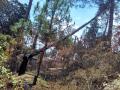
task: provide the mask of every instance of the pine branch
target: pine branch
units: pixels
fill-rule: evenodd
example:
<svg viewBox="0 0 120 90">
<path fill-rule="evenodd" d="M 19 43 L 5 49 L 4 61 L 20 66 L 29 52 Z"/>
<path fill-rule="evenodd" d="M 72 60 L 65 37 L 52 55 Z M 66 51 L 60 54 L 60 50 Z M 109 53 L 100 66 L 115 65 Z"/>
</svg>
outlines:
<svg viewBox="0 0 120 90">
<path fill-rule="evenodd" d="M 79 27 L 75 30 L 63 38 L 57 41 L 52 44 L 47 46 L 46 49 L 49 49 L 50 47 L 58 45 L 60 42 L 66 39 L 74 34 L 83 28 L 94 20 L 101 15 L 102 12 L 98 14 L 93 18 L 92 19 L 81 26 Z M 38 55 L 43 49 L 42 47 L 42 49 L 34 51 L 35 52 L 31 53 L 29 57 L 32 57 Z"/>
</svg>

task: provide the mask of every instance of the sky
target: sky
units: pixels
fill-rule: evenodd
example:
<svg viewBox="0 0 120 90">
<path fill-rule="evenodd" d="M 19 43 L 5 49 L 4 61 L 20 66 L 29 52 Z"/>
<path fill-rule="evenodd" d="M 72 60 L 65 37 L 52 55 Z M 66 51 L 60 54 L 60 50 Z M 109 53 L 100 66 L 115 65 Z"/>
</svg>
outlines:
<svg viewBox="0 0 120 90">
<path fill-rule="evenodd" d="M 75 21 L 75 26 L 73 27 L 78 28 L 79 27 L 88 21 L 95 16 L 97 9 L 94 7 L 87 7 L 83 8 L 72 8 L 71 11 L 72 22 L 74 23 Z M 34 19 L 33 13 L 34 9 L 35 6 L 38 1 L 40 1 L 42 0 L 33 0 L 33 3 L 32 8 L 30 13 L 30 17 L 33 21 Z M 79 32 L 74 35 L 79 37 L 80 36 L 81 36 L 83 30 L 79 31 Z M 20 1 L 21 3 L 25 3 L 28 4 L 28 1 L 30 0 L 17 0 Z M 41 3 L 43 2 L 39 2 Z"/>
</svg>

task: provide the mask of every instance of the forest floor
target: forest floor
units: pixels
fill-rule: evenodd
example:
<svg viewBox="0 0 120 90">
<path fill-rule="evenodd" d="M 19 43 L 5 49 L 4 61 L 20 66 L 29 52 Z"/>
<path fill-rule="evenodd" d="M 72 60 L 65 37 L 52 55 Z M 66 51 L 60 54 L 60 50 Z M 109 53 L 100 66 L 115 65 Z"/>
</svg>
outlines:
<svg viewBox="0 0 120 90">
<path fill-rule="evenodd" d="M 39 77 L 38 80 L 37 85 L 33 86 L 32 89 L 33 90 L 120 90 L 120 75 L 118 73 L 114 73 L 108 76 L 104 76 L 104 75 L 102 76 L 99 71 L 100 70 L 93 70 L 93 68 L 91 68 L 86 70 L 82 69 L 79 69 L 73 72 L 70 72 L 69 76 L 67 76 L 63 78 L 60 80 L 51 81 L 49 80 L 50 81 L 43 80 L 43 79 Z M 31 82 L 33 79 L 33 75 L 28 73 L 24 75 L 19 77 L 19 78 L 23 79 L 28 82 L 31 83 L 33 82 Z M 27 87 L 26 86 L 27 90 L 31 90 L 31 89 Z"/>
<path fill-rule="evenodd" d="M 62 73 L 67 73 L 65 74 L 56 73 L 56 75 L 61 76 L 61 78 L 53 78 L 54 75 L 52 74 L 55 72 L 51 72 L 52 76 L 52 79 L 48 79 L 49 78 L 51 77 L 50 73 L 47 75 L 47 80 L 46 78 L 41 75 L 41 77 L 39 77 L 36 85 L 31 88 L 33 89 L 32 90 L 116 90 L 120 90 L 120 53 L 107 52 L 103 51 L 102 50 L 98 48 L 99 49 L 94 49 L 84 54 L 81 60 L 78 61 L 78 64 L 75 64 L 68 66 L 66 70 L 62 70 Z M 31 72 L 28 72 L 24 75 L 17 77 L 23 79 L 25 82 L 32 83 L 35 73 L 30 71 Z M 29 87 L 25 86 L 27 89 L 24 90 L 30 90 L 31 90 L 27 88 Z M 74 65 L 74 68 L 73 66 Z"/>
</svg>

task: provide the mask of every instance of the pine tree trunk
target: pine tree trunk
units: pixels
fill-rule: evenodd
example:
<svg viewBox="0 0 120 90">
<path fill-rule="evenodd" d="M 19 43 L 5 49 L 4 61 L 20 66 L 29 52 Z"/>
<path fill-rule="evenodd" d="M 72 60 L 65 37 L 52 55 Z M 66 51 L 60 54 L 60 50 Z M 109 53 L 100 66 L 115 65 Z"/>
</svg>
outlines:
<svg viewBox="0 0 120 90">
<path fill-rule="evenodd" d="M 25 19 L 28 19 L 30 12 L 32 5 L 33 0 L 29 0 L 28 8 L 27 11 Z"/>
<path fill-rule="evenodd" d="M 36 47 L 38 37 L 38 33 L 37 33 L 34 38 L 33 45 L 32 44 L 32 49 L 35 49 Z"/>
<path fill-rule="evenodd" d="M 110 9 L 109 14 L 110 12 L 109 20 L 109 24 L 107 37 L 108 41 L 110 41 L 111 43 L 112 33 L 113 24 L 114 16 L 114 6 L 115 2 L 114 4 L 115 0 L 109 0 L 110 5 Z"/>
</svg>

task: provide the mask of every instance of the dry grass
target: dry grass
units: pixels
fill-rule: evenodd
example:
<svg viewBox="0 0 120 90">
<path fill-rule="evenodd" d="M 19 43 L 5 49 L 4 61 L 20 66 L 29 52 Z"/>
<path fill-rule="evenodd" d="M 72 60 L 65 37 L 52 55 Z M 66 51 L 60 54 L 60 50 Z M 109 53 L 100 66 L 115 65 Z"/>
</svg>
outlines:
<svg viewBox="0 0 120 90">
<path fill-rule="evenodd" d="M 117 78 L 119 78 L 120 66 L 120 54 L 118 53 L 113 53 L 110 49 L 105 46 L 106 45 L 105 42 L 103 42 L 95 48 L 89 49 L 90 50 L 85 50 L 83 55 L 80 55 L 80 57 L 78 61 L 82 66 L 76 70 L 69 72 L 69 75 L 65 77 L 64 76 L 61 80 L 53 81 L 46 81 L 40 78 L 38 79 L 37 86 L 36 84 L 33 88 L 32 86 L 32 90 L 109 90 L 107 85 L 111 86 L 111 83 L 113 83 L 117 81 Z M 27 75 L 25 77 L 25 75 L 18 78 L 26 80 L 27 82 L 31 82 L 33 78 L 33 76 Z M 120 89 L 109 89 L 112 90 L 120 90 Z M 28 88 L 27 90 L 29 90 Z M 118 80 L 119 82 L 119 79 Z"/>
<path fill-rule="evenodd" d="M 83 68 L 81 68 L 77 70 L 70 72 L 68 76 L 63 78 L 62 80 L 59 80 L 55 82 L 52 82 L 48 81 L 48 87 L 41 86 L 40 82 L 39 84 L 38 82 L 36 86 L 34 86 L 32 90 L 110 90 L 108 89 L 103 89 L 107 87 L 106 85 L 110 85 L 108 84 L 114 81 L 114 80 L 118 78 L 118 74 L 120 71 L 120 65 L 119 67 L 120 61 L 120 55 L 118 52 L 117 54 L 112 52 L 111 51 L 110 49 L 105 47 L 104 45 L 106 45 L 105 42 L 103 42 L 95 48 L 91 49 L 88 51 L 84 52 L 82 58 L 80 58 L 79 62 L 82 63 Z M 117 90 L 119 90 L 120 89 L 115 89 Z M 115 90 L 114 89 L 110 89 L 113 90 Z"/>
</svg>

